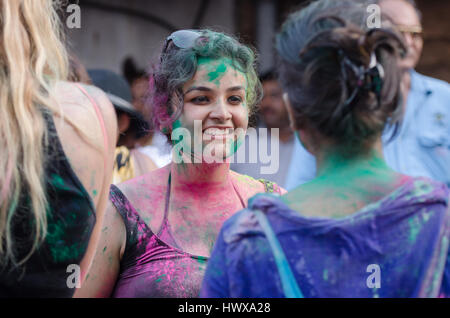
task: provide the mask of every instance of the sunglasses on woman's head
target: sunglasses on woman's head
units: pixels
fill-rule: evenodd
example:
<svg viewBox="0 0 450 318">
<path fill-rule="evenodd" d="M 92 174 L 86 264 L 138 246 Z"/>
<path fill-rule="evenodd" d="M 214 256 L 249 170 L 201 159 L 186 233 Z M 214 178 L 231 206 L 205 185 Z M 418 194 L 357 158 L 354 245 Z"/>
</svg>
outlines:
<svg viewBox="0 0 450 318">
<path fill-rule="evenodd" d="M 201 37 L 201 33 L 197 31 L 193 30 L 180 30 L 174 32 L 166 38 L 165 44 L 161 55 L 162 56 L 166 53 L 169 45 L 171 41 L 172 41 L 175 46 L 181 49 L 185 49 L 190 48 L 194 46 L 197 40 L 197 39 Z"/>
</svg>

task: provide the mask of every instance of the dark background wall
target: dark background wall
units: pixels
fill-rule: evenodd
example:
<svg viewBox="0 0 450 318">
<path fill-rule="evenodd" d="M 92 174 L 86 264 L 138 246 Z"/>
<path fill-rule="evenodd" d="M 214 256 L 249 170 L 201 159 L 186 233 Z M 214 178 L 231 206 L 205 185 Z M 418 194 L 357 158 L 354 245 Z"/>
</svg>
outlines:
<svg viewBox="0 0 450 318">
<path fill-rule="evenodd" d="M 417 69 L 418 71 L 427 75 L 445 80 L 450 83 L 450 1 L 446 0 L 417 0 L 419 8 L 422 12 L 423 18 L 422 22 L 424 29 L 424 47 L 423 54 Z"/>
</svg>

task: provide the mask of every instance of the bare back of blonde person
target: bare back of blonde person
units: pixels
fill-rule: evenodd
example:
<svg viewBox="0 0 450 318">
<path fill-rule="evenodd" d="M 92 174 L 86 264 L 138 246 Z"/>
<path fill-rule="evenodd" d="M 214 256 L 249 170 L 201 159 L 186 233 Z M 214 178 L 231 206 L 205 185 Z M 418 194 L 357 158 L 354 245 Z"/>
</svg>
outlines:
<svg viewBox="0 0 450 318">
<path fill-rule="evenodd" d="M 85 135 L 81 134 L 75 127 L 59 116 L 55 116 L 55 126 L 64 151 L 75 173 L 90 196 L 97 211 L 97 222 L 92 235 L 91 241 L 82 264 L 82 273 L 86 273 L 91 261 L 92 254 L 96 244 L 98 228 L 100 228 L 106 206 L 114 158 L 115 138 L 117 130 L 117 123 L 114 108 L 104 92 L 93 86 L 83 85 L 67 82 L 59 82 L 55 87 L 55 98 L 62 110 L 62 115 L 72 120 Z M 101 114 L 97 114 L 93 102 L 97 104 Z M 105 129 L 103 132 L 101 120 L 103 121 Z M 86 92 L 80 91 L 81 86 Z M 105 150 L 105 141 L 107 146 Z"/>
</svg>

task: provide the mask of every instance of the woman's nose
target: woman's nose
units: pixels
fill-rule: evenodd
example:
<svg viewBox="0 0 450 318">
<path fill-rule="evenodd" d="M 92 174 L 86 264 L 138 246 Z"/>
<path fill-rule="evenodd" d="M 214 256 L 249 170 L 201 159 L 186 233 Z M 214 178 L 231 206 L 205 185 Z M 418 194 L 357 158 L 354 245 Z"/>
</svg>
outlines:
<svg viewBox="0 0 450 318">
<path fill-rule="evenodd" d="M 217 120 L 224 121 L 231 119 L 232 116 L 225 102 L 221 100 L 215 103 L 211 112 L 210 113 L 210 117 Z"/>
</svg>

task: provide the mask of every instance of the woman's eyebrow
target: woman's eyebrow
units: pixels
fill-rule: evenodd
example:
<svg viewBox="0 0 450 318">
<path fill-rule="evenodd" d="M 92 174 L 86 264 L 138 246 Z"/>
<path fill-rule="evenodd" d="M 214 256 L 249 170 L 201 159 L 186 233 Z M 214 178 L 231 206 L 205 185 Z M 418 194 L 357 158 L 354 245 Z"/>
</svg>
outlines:
<svg viewBox="0 0 450 318">
<path fill-rule="evenodd" d="M 195 90 L 204 91 L 204 92 L 207 91 L 207 92 L 212 91 L 212 89 L 207 87 L 201 86 L 195 86 L 190 88 L 185 92 L 183 93 L 186 94 L 190 92 Z"/>
<path fill-rule="evenodd" d="M 233 86 L 235 87 L 231 87 L 226 90 L 229 91 L 233 91 L 244 90 L 245 92 L 245 88 L 242 86 Z"/>
</svg>

